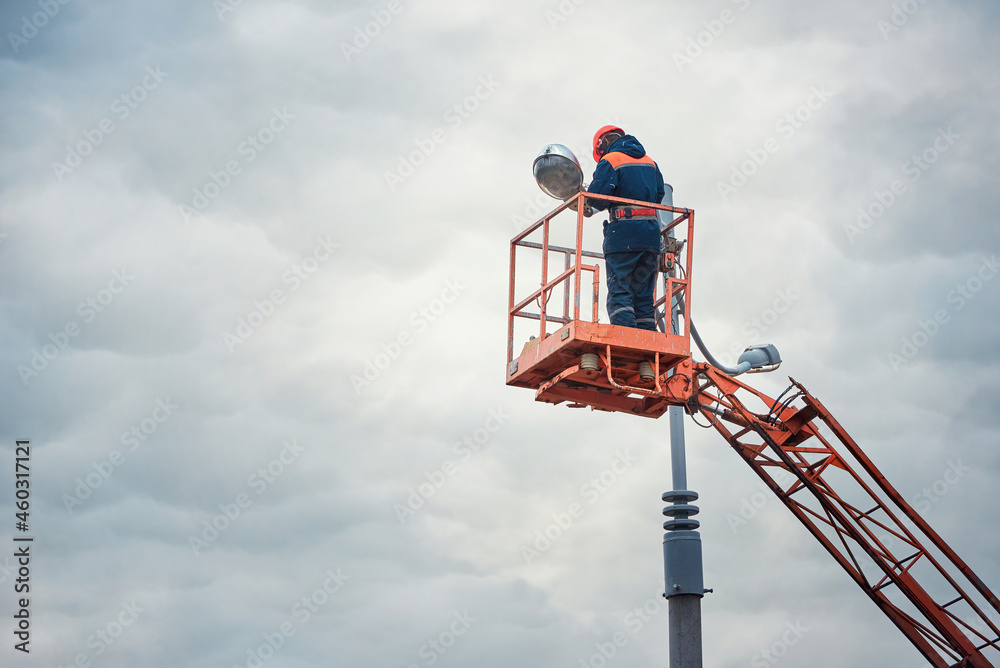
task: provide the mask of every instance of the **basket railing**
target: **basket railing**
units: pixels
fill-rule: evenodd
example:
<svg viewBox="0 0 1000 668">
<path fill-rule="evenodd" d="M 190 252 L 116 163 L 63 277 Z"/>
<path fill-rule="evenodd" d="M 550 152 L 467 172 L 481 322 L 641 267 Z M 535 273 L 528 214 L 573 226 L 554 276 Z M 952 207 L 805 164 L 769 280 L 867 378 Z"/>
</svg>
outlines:
<svg viewBox="0 0 1000 668">
<path fill-rule="evenodd" d="M 661 224 L 661 236 L 672 236 L 675 229 L 686 222 L 686 244 L 675 258 L 675 265 L 680 271 L 673 270 L 664 274 L 664 291 L 655 301 L 657 307 L 665 306 L 669 294 L 672 303 L 680 308 L 683 329 L 678 335 L 687 336 L 687 325 L 690 321 L 690 291 L 694 214 L 694 210 L 615 197 L 580 192 L 560 205 L 515 236 L 510 243 L 510 262 L 508 316 L 508 365 L 514 357 L 514 328 L 515 318 L 533 319 L 539 322 L 539 339 L 547 337 L 546 327 L 548 322 L 564 324 L 580 319 L 583 287 L 583 272 L 591 272 L 591 322 L 598 322 L 600 282 L 600 264 L 584 261 L 604 259 L 603 253 L 583 248 L 586 202 L 599 200 L 619 205 L 632 205 L 643 208 L 652 208 L 675 216 L 665 225 Z M 516 292 L 517 248 L 525 248 L 541 252 L 541 273 L 538 287 L 519 300 Z M 576 205 L 575 243 L 572 247 L 550 243 L 555 217 Z M 561 285 L 563 289 L 561 311 L 550 312 L 549 303 L 553 292 Z M 551 253 L 563 254 L 563 262 L 558 274 L 550 276 L 549 258 Z M 527 240 L 541 228 L 541 242 Z M 537 312 L 525 311 L 534 302 L 538 307 Z"/>
</svg>

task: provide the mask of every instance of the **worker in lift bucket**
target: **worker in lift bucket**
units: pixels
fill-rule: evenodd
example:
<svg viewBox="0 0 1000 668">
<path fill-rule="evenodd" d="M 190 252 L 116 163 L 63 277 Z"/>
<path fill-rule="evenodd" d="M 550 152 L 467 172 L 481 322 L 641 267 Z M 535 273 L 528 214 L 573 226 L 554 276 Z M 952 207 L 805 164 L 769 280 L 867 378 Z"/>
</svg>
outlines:
<svg viewBox="0 0 1000 668">
<path fill-rule="evenodd" d="M 660 250 L 660 230 L 656 209 L 617 205 L 599 200 L 589 200 L 588 204 L 596 210 L 607 209 L 609 218 L 604 224 L 603 252 L 605 257 L 608 289 L 607 310 L 611 324 L 655 331 L 654 289 Z M 593 156 L 597 165 L 587 192 L 660 204 L 664 196 L 664 182 L 658 166 L 646 153 L 639 141 L 620 128 L 609 125 L 598 130 L 593 139 Z"/>
</svg>

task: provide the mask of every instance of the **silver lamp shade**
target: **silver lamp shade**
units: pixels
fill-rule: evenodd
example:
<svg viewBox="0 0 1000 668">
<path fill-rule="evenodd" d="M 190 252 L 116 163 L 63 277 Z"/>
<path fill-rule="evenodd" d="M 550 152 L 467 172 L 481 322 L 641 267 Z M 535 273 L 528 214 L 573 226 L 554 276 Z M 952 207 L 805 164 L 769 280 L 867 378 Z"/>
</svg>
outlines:
<svg viewBox="0 0 1000 668">
<path fill-rule="evenodd" d="M 543 148 L 536 158 L 533 164 L 533 175 L 541 190 L 550 196 L 559 200 L 565 200 L 581 191 L 583 184 L 583 174 L 579 161 L 569 148 L 561 144 L 549 144 Z"/>
</svg>

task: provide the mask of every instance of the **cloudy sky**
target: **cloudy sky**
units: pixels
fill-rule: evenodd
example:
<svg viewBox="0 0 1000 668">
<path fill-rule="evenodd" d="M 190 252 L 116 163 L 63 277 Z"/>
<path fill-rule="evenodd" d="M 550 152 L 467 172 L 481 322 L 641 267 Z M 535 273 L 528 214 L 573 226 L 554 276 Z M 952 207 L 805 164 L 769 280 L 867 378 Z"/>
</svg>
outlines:
<svg viewBox="0 0 1000 668">
<path fill-rule="evenodd" d="M 808 3 L 790 0 L 485 2 L 207 0 L 165 3 L 15 0 L 1 8 L 0 337 L 2 418 L 0 597 L 3 665 L 251 667 L 596 666 L 616 632 L 626 639 L 607 666 L 665 666 L 667 618 L 662 592 L 661 493 L 670 487 L 667 422 L 535 404 L 529 391 L 504 387 L 508 241 L 551 204 L 531 179 L 531 160 L 550 141 L 572 146 L 590 175 L 589 141 L 597 126 L 617 122 L 641 140 L 675 189 L 675 203 L 697 210 L 695 320 L 720 356 L 754 342 L 774 342 L 786 360 L 780 372 L 750 381 L 777 394 L 791 374 L 824 401 L 901 491 L 989 584 L 1000 588 L 1000 539 L 994 529 L 1000 458 L 998 144 L 999 11 L 986 0 Z M 703 600 L 706 667 L 776 665 L 761 653 L 779 647 L 783 666 L 922 666 L 924 661 L 778 501 L 761 496 L 754 476 L 718 435 L 688 424 L 689 485 L 701 494 L 706 583 L 716 591 Z M 31 654 L 14 651 L 14 440 L 31 439 Z M 536 558 L 524 552 L 573 503 L 584 511 Z M 588 481 L 618 471 L 600 492 Z"/>
</svg>

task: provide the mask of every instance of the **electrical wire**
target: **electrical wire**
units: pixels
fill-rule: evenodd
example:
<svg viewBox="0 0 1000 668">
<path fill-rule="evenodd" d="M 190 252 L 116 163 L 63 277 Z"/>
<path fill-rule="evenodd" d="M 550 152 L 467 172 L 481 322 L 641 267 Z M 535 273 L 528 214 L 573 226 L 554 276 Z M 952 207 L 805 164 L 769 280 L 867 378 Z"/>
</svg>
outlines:
<svg viewBox="0 0 1000 668">
<path fill-rule="evenodd" d="M 693 423 L 697 426 L 706 429 L 712 428 L 716 424 L 710 419 L 707 424 L 702 424 L 696 419 L 694 412 L 691 415 Z"/>
<path fill-rule="evenodd" d="M 696 420 L 695 413 L 690 413 L 693 422 L 698 426 L 705 429 L 714 428 L 718 422 L 718 414 L 713 410 L 712 412 L 713 418 L 709 420 L 707 424 L 703 425 Z M 721 397 L 715 395 L 715 410 L 721 405 Z"/>
<path fill-rule="evenodd" d="M 782 401 L 782 397 L 795 387 L 794 384 L 784 390 L 774 401 L 766 417 L 766 421 L 770 424 L 776 424 L 779 414 L 783 412 L 790 406 L 792 402 L 803 394 L 801 390 Z"/>
<path fill-rule="evenodd" d="M 776 417 L 775 414 L 775 410 L 779 403 L 785 395 L 791 390 L 793 386 L 791 385 L 783 391 L 777 397 L 772 404 L 766 418 L 769 423 L 773 424 L 772 417 Z"/>
<path fill-rule="evenodd" d="M 779 407 L 780 409 L 778 413 L 784 412 L 784 410 L 788 408 L 794 400 L 803 395 L 801 391 L 791 396 Z M 774 417 L 776 422 L 778 418 L 777 412 Z"/>
</svg>

